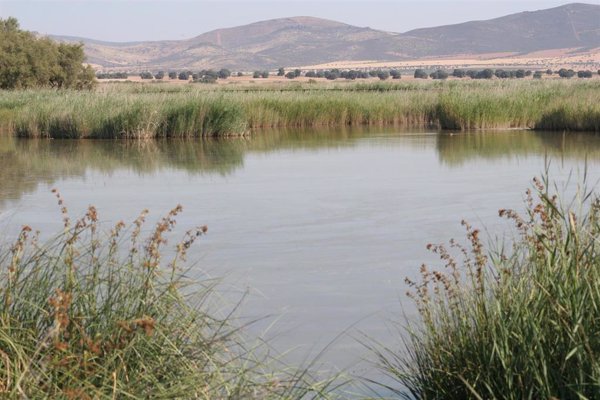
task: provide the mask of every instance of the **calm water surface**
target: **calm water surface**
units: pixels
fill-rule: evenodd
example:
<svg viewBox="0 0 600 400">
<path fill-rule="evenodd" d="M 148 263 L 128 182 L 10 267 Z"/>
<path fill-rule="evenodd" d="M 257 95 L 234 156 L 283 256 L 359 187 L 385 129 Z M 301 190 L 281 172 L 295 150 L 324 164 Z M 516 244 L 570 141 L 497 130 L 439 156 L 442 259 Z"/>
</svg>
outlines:
<svg viewBox="0 0 600 400">
<path fill-rule="evenodd" d="M 426 244 L 463 236 L 460 221 L 464 218 L 487 229 L 490 235 L 500 235 L 510 227 L 496 216 L 499 208 L 521 208 L 524 191 L 533 177 L 543 172 L 546 157 L 551 163 L 552 178 L 562 187 L 571 172 L 577 175 L 587 161 L 592 183 L 600 177 L 600 138 L 592 135 L 521 132 L 497 132 L 470 134 L 401 133 L 370 129 L 320 132 L 263 132 L 247 139 L 126 143 L 118 141 L 41 141 L 0 138 L 0 241 L 11 240 L 22 225 L 28 224 L 48 234 L 58 232 L 62 222 L 50 188 L 59 188 L 73 215 L 81 215 L 89 204 L 95 204 L 103 221 L 133 220 L 143 208 L 149 208 L 156 219 L 178 204 L 185 206 L 177 227 L 180 232 L 207 223 L 210 232 L 195 248 L 189 259 L 197 261 L 192 270 L 197 277 L 223 277 L 224 300 L 233 302 L 248 291 L 241 314 L 248 318 L 271 316 L 249 328 L 251 333 L 267 336 L 278 350 L 295 349 L 285 357 L 293 362 L 302 361 L 307 354 L 315 353 L 343 332 L 348 332 L 329 347 L 322 360 L 341 368 L 359 369 L 368 367 L 355 365 L 366 353 L 354 338 L 365 334 L 394 347 L 398 339 L 389 321 L 400 317 L 402 309 L 412 315 L 411 303 L 405 296 L 404 277 L 415 276 L 421 263 L 436 261 L 425 249 Z"/>
</svg>

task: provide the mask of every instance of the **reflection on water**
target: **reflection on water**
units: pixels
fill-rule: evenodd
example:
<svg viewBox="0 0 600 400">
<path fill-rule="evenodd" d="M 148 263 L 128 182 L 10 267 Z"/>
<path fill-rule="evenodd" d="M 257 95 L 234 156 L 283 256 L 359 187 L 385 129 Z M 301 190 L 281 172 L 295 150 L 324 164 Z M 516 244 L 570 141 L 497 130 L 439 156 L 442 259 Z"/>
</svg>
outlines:
<svg viewBox="0 0 600 400">
<path fill-rule="evenodd" d="M 209 173 L 226 174 L 243 164 L 244 141 L 136 141 L 128 142 L 124 141 L 62 140 L 25 140 L 10 138 L 0 138 L 0 200 L 16 200 L 24 193 L 34 190 L 39 183 L 51 183 L 58 179 L 81 176 L 89 169 L 109 173 L 118 169 L 128 169 L 140 174 L 151 174 L 168 167 L 191 173 Z"/>
<path fill-rule="evenodd" d="M 52 183 L 56 180 L 71 177 L 82 176 L 89 168 L 107 173 L 119 169 L 129 169 L 138 174 L 151 174 L 166 168 L 179 170 L 191 174 L 213 174 L 225 175 L 243 166 L 244 157 L 247 152 L 267 152 L 280 150 L 311 149 L 353 145 L 347 140 L 364 136 L 366 130 L 339 129 L 307 134 L 306 131 L 297 130 L 277 131 L 265 131 L 250 138 L 237 138 L 185 140 L 129 141 L 91 140 L 45 140 L 19 139 L 0 135 L 0 206 L 4 200 L 18 200 L 22 194 L 35 190 L 39 183 Z"/>
<path fill-rule="evenodd" d="M 26 140 L 0 136 L 0 208 L 5 200 L 17 200 L 25 193 L 34 191 L 40 183 L 52 184 L 55 180 L 84 175 L 86 170 L 92 169 L 106 173 L 119 169 L 127 169 L 139 174 L 151 174 L 166 168 L 179 170 L 191 174 L 214 174 L 225 175 L 243 167 L 245 155 L 250 152 L 273 152 L 283 150 L 303 150 L 355 146 L 361 140 L 374 134 L 366 129 L 339 129 L 308 133 L 302 130 L 265 131 L 248 138 L 197 140 L 131 141 L 59 140 Z M 435 146 L 440 162 L 453 168 L 477 159 L 505 159 L 534 155 L 546 155 L 557 160 L 571 159 L 600 158 L 600 136 L 589 134 L 516 131 L 466 134 L 462 133 L 422 134 L 386 132 L 378 129 L 375 136 L 387 137 L 386 146 Z"/>
<path fill-rule="evenodd" d="M 518 208 L 531 178 L 543 170 L 546 157 L 553 162 L 553 178 L 563 184 L 570 172 L 582 167 L 585 161 L 592 166 L 600 164 L 600 136 L 581 134 L 551 134 L 522 131 L 458 134 L 426 132 L 396 132 L 373 128 L 309 132 L 298 130 L 261 132 L 244 139 L 145 142 L 30 140 L 0 138 L 0 237 L 10 238 L 23 223 L 52 233 L 60 230 L 60 218 L 49 189 L 54 186 L 60 189 L 72 211 L 81 212 L 90 204 L 96 205 L 103 221 L 133 220 L 144 207 L 159 215 L 181 202 L 185 210 L 178 222 L 181 232 L 201 224 L 208 224 L 210 232 L 189 257 L 200 262 L 192 270 L 222 277 L 238 294 L 252 288 L 243 312 L 250 317 L 277 316 L 274 344 L 280 350 L 298 347 L 298 358 L 302 360 L 308 349 L 317 349 L 351 326 L 388 344 L 394 337 L 385 326 L 386 317 L 397 315 L 402 305 L 410 315 L 410 304 L 404 296 L 404 276 L 415 276 L 422 261 L 436 261 L 425 249 L 425 244 L 463 236 L 459 221 L 465 217 L 478 226 L 484 225 L 493 234 L 507 227 L 497 220 L 498 208 Z M 363 350 L 352 338 L 341 339 L 328 351 L 327 360 L 339 366 L 351 365 Z M 260 334 L 273 320 L 251 326 Z M 591 174 L 600 175 L 596 168 L 590 168 Z"/>
<path fill-rule="evenodd" d="M 510 131 L 508 132 L 497 132 L 466 134 L 460 134 L 444 133 L 437 136 L 436 147 L 440 161 L 450 166 L 457 166 L 469 161 L 480 159 L 495 159 L 537 155 L 546 155 L 555 160 L 574 159 L 583 160 L 587 157 L 591 159 L 600 159 L 600 136 L 589 133 L 570 133 L 519 131 Z"/>
</svg>

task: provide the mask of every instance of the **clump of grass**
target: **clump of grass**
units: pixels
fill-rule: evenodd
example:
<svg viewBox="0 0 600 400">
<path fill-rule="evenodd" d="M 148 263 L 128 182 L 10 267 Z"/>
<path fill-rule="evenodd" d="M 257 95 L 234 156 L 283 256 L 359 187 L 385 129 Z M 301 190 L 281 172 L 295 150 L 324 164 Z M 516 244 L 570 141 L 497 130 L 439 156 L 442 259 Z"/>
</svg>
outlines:
<svg viewBox="0 0 600 400">
<path fill-rule="evenodd" d="M 554 131 L 558 130 L 581 131 L 600 132 L 600 107 L 596 104 L 581 105 L 580 107 L 574 107 L 571 105 L 565 104 L 543 114 L 535 125 L 535 129 L 540 130 L 550 130 Z"/>
<path fill-rule="evenodd" d="M 101 231 L 96 208 L 90 207 L 82 218 L 72 221 L 62 199 L 57 192 L 64 223 L 64 234 L 42 246 L 30 227 L 24 227 L 15 243 L 0 255 L 0 396 L 10 398 L 55 398 L 78 399 L 127 398 L 192 398 L 209 399 L 232 398 L 297 398 L 326 397 L 327 383 L 321 386 L 311 383 L 308 371 L 286 372 L 270 370 L 265 361 L 248 350 L 239 339 L 239 330 L 228 319 L 214 316 L 207 309 L 213 290 L 212 282 L 189 282 L 181 266 L 191 245 L 208 231 L 204 226 L 188 232 L 177 245 L 169 260 L 165 260 L 165 245 L 182 207 L 176 207 L 157 223 L 146 238 L 142 238 L 147 211 L 143 212 L 130 227 L 119 221 L 108 234 Z"/>
<path fill-rule="evenodd" d="M 510 247 L 487 251 L 480 238 L 480 231 L 463 222 L 467 232 L 468 246 L 463 246 L 452 240 L 449 246 L 429 244 L 429 249 L 440 256 L 444 267 L 437 270 L 422 265 L 420 282 L 408 281 L 420 318 L 420 323 L 409 327 L 406 351 L 400 352 L 387 348 L 377 350 L 381 366 L 400 385 L 391 388 L 398 394 L 408 398 L 433 399 L 598 399 L 600 391 L 600 243 L 600 197 L 582 190 L 579 201 L 564 207 L 557 196 L 548 189 L 548 179 L 535 179 L 533 191 L 527 190 L 525 214 L 520 214 L 513 210 L 500 210 L 500 216 L 513 221 L 518 235 Z"/>
</svg>

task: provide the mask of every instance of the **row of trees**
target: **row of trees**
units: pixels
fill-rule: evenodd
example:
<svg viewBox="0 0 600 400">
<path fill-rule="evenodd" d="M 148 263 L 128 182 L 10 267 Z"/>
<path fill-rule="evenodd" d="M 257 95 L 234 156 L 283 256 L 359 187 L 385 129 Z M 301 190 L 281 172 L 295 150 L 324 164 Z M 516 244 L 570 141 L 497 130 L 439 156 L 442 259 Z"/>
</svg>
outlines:
<svg viewBox="0 0 600 400">
<path fill-rule="evenodd" d="M 446 79 L 451 76 L 458 78 L 463 78 L 468 77 L 472 79 L 491 79 L 495 77 L 501 79 L 511 79 L 515 78 L 520 79 L 531 76 L 535 79 L 541 79 L 544 74 L 553 76 L 554 72 L 550 69 L 543 71 L 535 71 L 520 69 L 514 70 L 492 69 L 474 70 L 454 69 L 452 74 L 443 70 L 439 70 L 429 73 L 422 69 L 416 69 L 413 76 L 418 79 Z M 580 78 L 590 78 L 594 75 L 590 70 L 576 72 L 571 69 L 561 69 L 556 73 L 562 78 L 570 78 L 576 76 Z M 600 75 L 600 69 L 597 74 Z"/>
<path fill-rule="evenodd" d="M 381 80 L 385 80 L 389 78 L 396 79 L 401 79 L 401 72 L 397 70 L 383 70 L 381 69 L 368 71 L 331 69 L 332 70 L 311 70 L 304 73 L 299 69 L 296 69 L 286 72 L 284 68 L 279 68 L 276 74 L 277 76 L 292 79 L 302 76 L 310 78 L 324 78 L 329 80 L 344 79 L 350 80 L 365 79 L 376 77 Z M 218 79 L 226 79 L 232 75 L 231 71 L 227 69 L 222 69 L 218 71 L 210 70 L 203 70 L 197 73 L 190 70 L 165 72 L 161 71 L 155 74 L 148 71 L 143 72 L 138 75 L 142 78 L 150 80 L 154 79 L 161 80 L 166 76 L 170 79 L 188 80 L 191 78 L 195 81 L 210 83 L 214 82 Z M 129 73 L 125 72 L 103 72 L 96 75 L 98 79 L 128 79 Z M 255 79 L 267 79 L 270 75 L 270 71 L 266 70 L 258 70 L 253 72 L 252 77 Z M 239 77 L 244 76 L 243 72 L 237 72 L 235 75 Z"/>
<path fill-rule="evenodd" d="M 573 78 L 576 74 L 578 78 L 592 78 L 593 74 L 593 72 L 589 70 L 582 70 L 575 72 L 574 70 L 570 69 L 562 69 L 558 71 L 558 75 L 563 78 Z M 598 75 L 600 75 L 600 70 L 598 70 Z"/>
<path fill-rule="evenodd" d="M 360 70 L 348 70 L 332 69 L 330 70 L 312 70 L 304 72 L 304 76 L 310 78 L 324 78 L 330 80 L 335 80 L 340 78 L 349 80 L 364 79 L 375 77 L 377 77 L 382 80 L 385 80 L 391 77 L 394 79 L 401 79 L 401 72 L 397 70 L 382 70 L 382 69 L 366 71 Z M 282 67 L 278 69 L 277 76 L 284 76 L 289 79 L 293 79 L 303 75 L 301 69 L 295 69 L 286 73 L 284 68 Z"/>
<path fill-rule="evenodd" d="M 99 79 L 127 79 L 130 75 L 126 72 L 99 72 L 97 73 L 96 74 L 96 78 Z"/>
<path fill-rule="evenodd" d="M 224 68 L 218 71 L 216 71 L 211 69 L 194 72 L 190 70 L 186 70 L 178 72 L 176 71 L 170 71 L 166 74 L 165 71 L 158 71 L 155 75 L 149 71 L 141 72 L 139 75 L 141 79 L 152 80 L 152 79 L 161 80 L 167 77 L 172 80 L 188 80 L 191 78 L 195 81 L 212 82 L 216 82 L 217 79 L 228 79 L 232 74 L 230 70 Z M 99 79 L 123 79 L 128 77 L 128 73 L 104 73 L 97 75 Z M 243 76 L 243 73 L 238 72 L 238 76 Z"/>
<path fill-rule="evenodd" d="M 543 71 L 534 71 L 522 69 L 511 70 L 489 69 L 477 70 L 455 69 L 451 72 L 439 69 L 430 73 L 422 69 L 416 69 L 413 76 L 418 79 L 430 79 L 443 80 L 449 77 L 479 79 L 491 79 L 495 77 L 501 79 L 520 79 L 532 76 L 536 79 L 541 79 L 545 75 L 557 74 L 563 78 L 571 78 L 575 76 L 582 78 L 589 78 L 593 77 L 593 72 L 588 70 L 577 72 L 571 69 L 561 69 L 555 72 L 550 69 Z M 324 78 L 330 80 L 343 79 L 352 80 L 376 77 L 382 80 L 391 79 L 401 79 L 401 72 L 394 69 L 380 69 L 367 71 L 361 70 L 343 70 L 339 69 L 323 70 L 310 70 L 303 73 L 300 69 L 287 71 L 282 67 L 277 70 L 276 76 L 292 79 L 302 76 L 310 78 Z M 174 71 L 165 72 L 161 71 L 155 74 L 148 71 L 139 74 L 142 79 L 154 79 L 161 80 L 167 76 L 172 80 L 187 80 L 191 79 L 196 82 L 213 83 L 220 79 L 226 79 L 233 75 L 231 71 L 225 68 L 217 71 L 211 69 L 195 72 L 188 70 L 178 72 Z M 125 72 L 114 72 L 112 73 L 99 73 L 95 76 L 99 79 L 126 79 L 129 74 Z M 251 75 L 255 79 L 268 78 L 271 73 L 267 70 L 257 70 Z M 242 72 L 236 72 L 237 77 L 245 76 Z"/>
<path fill-rule="evenodd" d="M 255 79 L 264 78 L 264 79 L 268 78 L 270 74 L 268 70 L 258 71 L 258 70 L 253 72 L 253 78 Z"/>
<path fill-rule="evenodd" d="M 93 87 L 95 83 L 95 74 L 91 67 L 83 65 L 84 59 L 83 45 L 79 44 L 72 44 L 58 43 L 48 38 L 39 37 L 29 32 L 21 30 L 17 19 L 10 17 L 6 19 L 0 19 L 0 89 L 12 89 L 38 87 L 68 88 L 85 89 Z"/>
</svg>

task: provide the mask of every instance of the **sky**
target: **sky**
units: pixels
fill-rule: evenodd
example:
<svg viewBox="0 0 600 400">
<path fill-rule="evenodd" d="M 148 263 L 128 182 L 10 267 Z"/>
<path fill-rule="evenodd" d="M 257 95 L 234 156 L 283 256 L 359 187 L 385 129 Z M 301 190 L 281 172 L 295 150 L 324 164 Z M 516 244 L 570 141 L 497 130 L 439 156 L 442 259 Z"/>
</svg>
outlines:
<svg viewBox="0 0 600 400">
<path fill-rule="evenodd" d="M 517 12 L 549 8 L 576 1 L 544 0 L 505 1 L 499 0 L 424 0 L 352 1 L 332 0 L 310 1 L 272 1 L 230 0 L 212 1 L 177 0 L 169 1 L 120 0 L 100 1 L 70 0 L 54 1 L 0 0 L 0 18 L 12 16 L 18 19 L 22 28 L 44 34 L 66 35 L 118 42 L 153 40 L 174 40 L 190 38 L 214 29 L 236 26 L 269 19 L 302 15 L 330 19 L 358 26 L 397 32 L 403 32 L 417 28 L 464 22 L 471 20 L 489 19 Z M 600 4 L 600 0 L 583 0 L 591 4 Z"/>
</svg>

